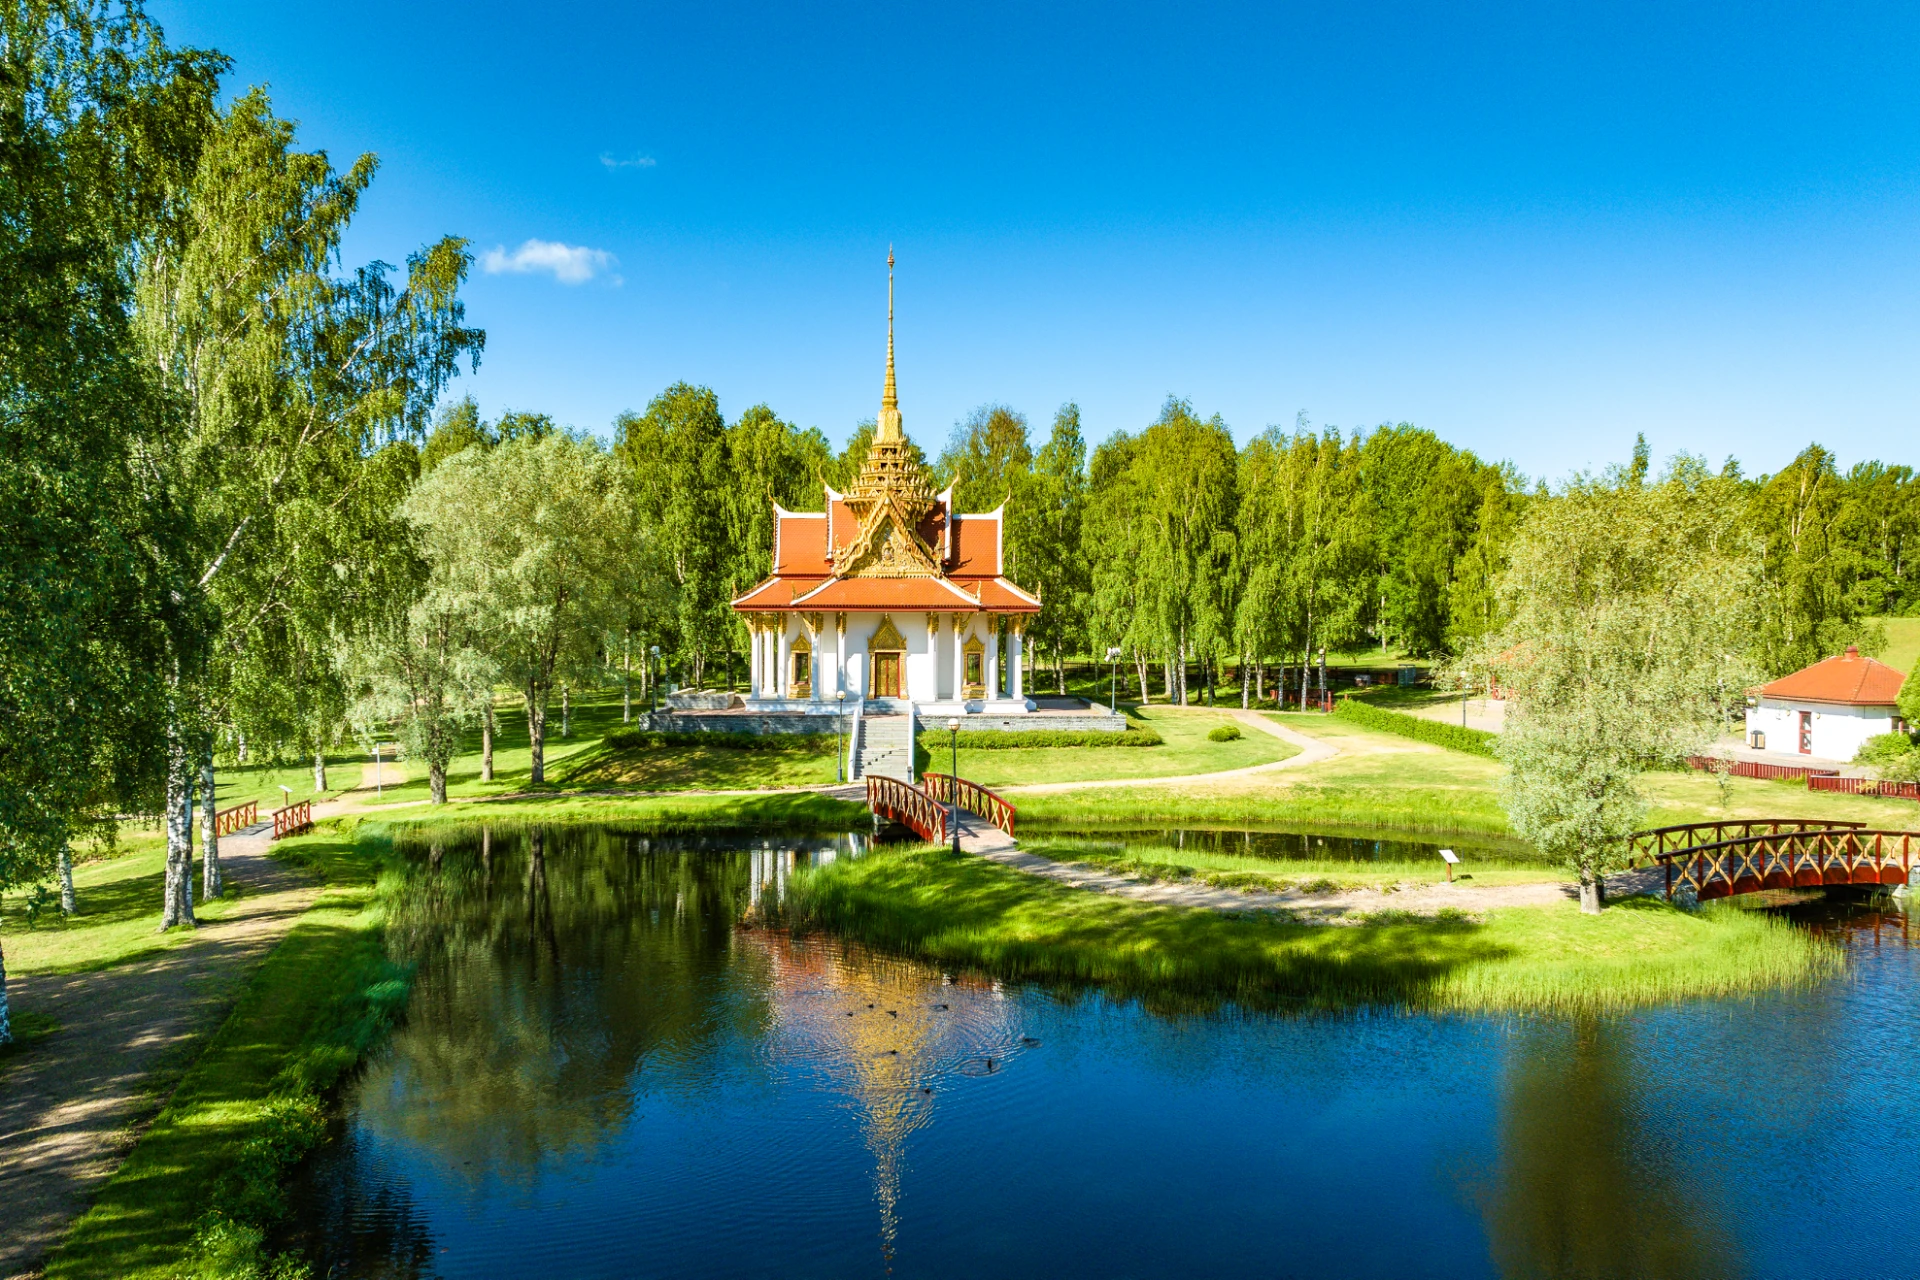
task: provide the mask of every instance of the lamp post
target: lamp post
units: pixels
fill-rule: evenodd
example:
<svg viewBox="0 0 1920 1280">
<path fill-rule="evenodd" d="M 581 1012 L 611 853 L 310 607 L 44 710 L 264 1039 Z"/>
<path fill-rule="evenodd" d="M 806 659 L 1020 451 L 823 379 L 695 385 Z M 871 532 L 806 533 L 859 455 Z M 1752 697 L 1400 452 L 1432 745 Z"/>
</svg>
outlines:
<svg viewBox="0 0 1920 1280">
<path fill-rule="evenodd" d="M 1117 646 L 1108 647 L 1107 655 L 1110 665 L 1110 713 L 1117 715 L 1117 664 L 1122 652 L 1121 648 Z"/>
<path fill-rule="evenodd" d="M 958 810 L 957 735 L 962 722 L 957 718 L 950 718 L 947 723 L 950 734 L 951 753 L 950 796 L 950 814 L 949 819 L 952 831 L 952 852 L 957 855 L 961 852 Z"/>
<path fill-rule="evenodd" d="M 838 782 L 845 782 L 845 755 L 841 745 L 842 723 L 841 718 L 844 714 L 845 689 L 836 690 L 834 697 L 838 705 L 835 718 L 836 736 L 836 755 L 837 759 L 836 778 Z"/>
</svg>

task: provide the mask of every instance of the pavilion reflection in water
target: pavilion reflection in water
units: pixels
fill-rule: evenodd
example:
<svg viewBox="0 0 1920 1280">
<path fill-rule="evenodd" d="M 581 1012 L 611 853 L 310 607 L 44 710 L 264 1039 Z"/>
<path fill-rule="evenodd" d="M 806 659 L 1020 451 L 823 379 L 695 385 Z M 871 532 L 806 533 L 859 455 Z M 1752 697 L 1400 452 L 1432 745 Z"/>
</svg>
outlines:
<svg viewBox="0 0 1920 1280">
<path fill-rule="evenodd" d="M 740 940 L 766 959 L 772 998 L 771 1050 L 777 1062 L 841 1096 L 856 1113 L 861 1133 L 874 1162 L 873 1182 L 883 1256 L 891 1268 L 901 1219 L 901 1186 L 909 1167 L 909 1138 L 932 1123 L 945 1089 L 961 1076 L 995 1075 L 1023 1051 L 1020 1007 L 1005 997 L 998 982 L 958 975 L 818 939 L 796 938 L 782 931 L 746 928 Z"/>
</svg>

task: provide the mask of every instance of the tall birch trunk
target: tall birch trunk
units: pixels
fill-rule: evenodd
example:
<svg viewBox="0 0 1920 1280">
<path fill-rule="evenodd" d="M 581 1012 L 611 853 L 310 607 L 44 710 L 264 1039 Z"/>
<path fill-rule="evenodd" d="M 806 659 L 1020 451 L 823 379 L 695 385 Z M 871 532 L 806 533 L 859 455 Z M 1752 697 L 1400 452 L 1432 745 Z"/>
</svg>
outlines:
<svg viewBox="0 0 1920 1280">
<path fill-rule="evenodd" d="M 623 676 L 622 683 L 623 705 L 623 724 L 631 722 L 631 653 L 630 630 L 623 635 Z"/>
<path fill-rule="evenodd" d="M 1251 685 L 1248 658 L 1244 651 L 1239 655 L 1241 708 L 1248 709 L 1250 705 Z"/>
<path fill-rule="evenodd" d="M 482 752 L 480 778 L 482 782 L 490 782 L 494 780 L 493 758 L 494 712 L 490 696 L 483 710 L 482 739 Z"/>
<path fill-rule="evenodd" d="M 0 948 L 0 1047 L 12 1043 L 12 1035 L 10 1025 L 10 1014 L 7 993 L 6 974 L 3 948 Z"/>
<path fill-rule="evenodd" d="M 314 788 L 316 795 L 327 791 L 327 782 L 326 763 L 323 749 L 317 747 L 314 754 Z"/>
<path fill-rule="evenodd" d="M 60 910 L 64 916 L 71 917 L 77 913 L 77 901 L 73 881 L 73 871 L 71 846 L 63 840 L 58 857 L 58 872 L 60 883 Z"/>
<path fill-rule="evenodd" d="M 188 751 L 176 726 L 169 734 L 166 791 L 166 855 L 161 932 L 179 925 L 195 925 L 191 871 L 191 809 L 193 794 L 193 773 Z"/>
<path fill-rule="evenodd" d="M 567 686 L 563 686 L 562 694 L 563 714 L 562 718 L 561 735 L 563 740 L 570 738 L 570 690 Z"/>
<path fill-rule="evenodd" d="M 530 783 L 544 783 L 544 707 L 536 697 L 537 687 L 530 682 L 526 691 L 526 708 L 531 752 Z"/>
<path fill-rule="evenodd" d="M 216 827 L 217 811 L 215 800 L 217 793 L 215 771 L 211 743 L 203 755 L 200 769 L 202 861 L 202 901 L 210 901 L 223 895 L 223 876 L 220 862 Z"/>
<path fill-rule="evenodd" d="M 1134 663 L 1140 691 L 1140 701 L 1143 706 L 1150 704 L 1148 677 L 1148 665 L 1145 655 L 1135 650 Z"/>
</svg>

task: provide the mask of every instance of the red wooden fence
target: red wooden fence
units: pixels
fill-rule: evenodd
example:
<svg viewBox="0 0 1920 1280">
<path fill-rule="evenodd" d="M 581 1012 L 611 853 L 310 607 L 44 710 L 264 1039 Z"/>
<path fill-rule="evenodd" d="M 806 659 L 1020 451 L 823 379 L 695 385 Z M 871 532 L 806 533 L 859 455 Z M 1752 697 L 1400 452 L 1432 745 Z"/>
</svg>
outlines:
<svg viewBox="0 0 1920 1280">
<path fill-rule="evenodd" d="M 257 813 L 258 803 L 251 801 L 223 810 L 216 810 L 214 824 L 216 837 L 223 837 L 252 825 L 258 820 Z"/>
<path fill-rule="evenodd" d="M 272 811 L 275 840 L 312 829 L 311 801 L 300 801 Z"/>
<path fill-rule="evenodd" d="M 1920 783 L 1873 779 L 1869 778 L 1816 775 L 1808 778 L 1809 790 L 1848 794 L 1920 800 Z"/>
<path fill-rule="evenodd" d="M 1838 776 L 1838 770 L 1773 764 L 1739 760 L 1728 762 L 1705 756 L 1688 756 L 1687 764 L 1695 770 L 1712 771 L 1724 765 L 1731 776 L 1768 780 L 1795 780 Z"/>
<path fill-rule="evenodd" d="M 957 779 L 959 807 L 982 818 L 1010 835 L 1015 832 L 1016 810 L 1014 806 L 986 788 L 965 779 Z M 938 804 L 954 804 L 955 777 L 940 773 L 927 773 L 922 776 L 926 791 Z"/>
</svg>

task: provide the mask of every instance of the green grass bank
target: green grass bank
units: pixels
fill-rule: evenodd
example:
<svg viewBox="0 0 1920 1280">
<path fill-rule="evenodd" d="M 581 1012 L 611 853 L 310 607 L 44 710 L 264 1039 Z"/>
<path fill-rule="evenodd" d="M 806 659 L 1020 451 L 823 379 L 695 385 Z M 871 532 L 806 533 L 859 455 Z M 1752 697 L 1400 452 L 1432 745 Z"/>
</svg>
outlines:
<svg viewBox="0 0 1920 1280">
<path fill-rule="evenodd" d="M 1480 921 L 1462 916 L 1423 918 L 1388 912 L 1351 927 L 1306 926 L 1269 913 L 1232 914 L 1143 904 L 1078 890 L 939 849 L 890 849 L 809 872 L 798 879 L 789 922 L 935 963 L 976 968 L 1004 978 L 1065 985 L 1092 983 L 1155 1005 L 1187 1005 L 1231 999 L 1257 1007 L 1325 1009 L 1372 1005 L 1438 1009 L 1591 1012 L 1691 998 L 1745 994 L 1818 981 L 1840 971 L 1839 954 L 1778 920 L 1730 907 L 1690 914 L 1645 898 L 1622 902 L 1593 918 L 1574 907 L 1496 909 Z"/>
</svg>

